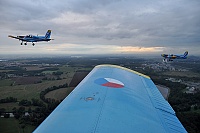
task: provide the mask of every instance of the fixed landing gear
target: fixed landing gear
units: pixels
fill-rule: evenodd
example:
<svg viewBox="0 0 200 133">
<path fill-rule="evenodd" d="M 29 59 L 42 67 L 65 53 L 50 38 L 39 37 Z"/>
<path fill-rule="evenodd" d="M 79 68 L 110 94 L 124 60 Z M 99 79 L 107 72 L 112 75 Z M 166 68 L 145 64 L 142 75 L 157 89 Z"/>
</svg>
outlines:
<svg viewBox="0 0 200 133">
<path fill-rule="evenodd" d="M 163 62 L 167 63 L 168 62 L 172 62 L 174 60 L 168 59 L 163 59 Z"/>
<path fill-rule="evenodd" d="M 22 41 L 21 44 L 22 45 L 24 45 L 22 44 L 27 45 L 27 42 L 23 43 Z M 35 46 L 35 43 L 32 42 L 32 45 Z"/>
</svg>

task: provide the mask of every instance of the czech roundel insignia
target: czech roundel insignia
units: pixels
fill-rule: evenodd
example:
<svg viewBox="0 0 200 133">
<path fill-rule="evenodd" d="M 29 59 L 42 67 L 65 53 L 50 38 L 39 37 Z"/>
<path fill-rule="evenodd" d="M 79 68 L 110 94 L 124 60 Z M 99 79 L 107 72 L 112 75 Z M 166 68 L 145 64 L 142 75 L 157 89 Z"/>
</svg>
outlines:
<svg viewBox="0 0 200 133">
<path fill-rule="evenodd" d="M 124 86 L 124 84 L 120 81 L 115 79 L 109 78 L 100 78 L 94 81 L 97 85 L 98 84 L 102 86 L 114 88 L 123 88 Z"/>
</svg>

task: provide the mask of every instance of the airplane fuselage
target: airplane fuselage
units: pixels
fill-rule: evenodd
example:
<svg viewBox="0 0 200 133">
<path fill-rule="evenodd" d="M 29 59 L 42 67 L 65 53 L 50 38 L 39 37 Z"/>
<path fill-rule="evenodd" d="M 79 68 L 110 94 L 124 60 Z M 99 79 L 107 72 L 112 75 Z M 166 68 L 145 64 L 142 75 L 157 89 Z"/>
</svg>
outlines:
<svg viewBox="0 0 200 133">
<path fill-rule="evenodd" d="M 50 39 L 51 31 L 52 30 L 48 30 L 45 35 L 46 36 L 35 36 L 33 35 L 19 36 L 16 37 L 11 35 L 7 36 L 9 37 L 20 40 L 21 41 L 22 41 L 21 45 L 23 45 L 23 42 L 25 42 L 24 45 L 27 45 L 27 42 L 32 42 L 33 47 L 35 44 L 33 42 L 47 41 L 47 42 L 51 40 L 52 40 L 54 39 Z"/>
<path fill-rule="evenodd" d="M 48 39 L 44 37 L 46 36 L 34 36 L 28 35 L 30 36 L 17 36 L 19 37 L 21 41 L 28 42 L 32 42 L 45 41 L 49 41 L 52 39 Z"/>
<path fill-rule="evenodd" d="M 172 59 L 186 59 L 187 57 L 188 56 L 184 57 L 183 55 L 174 55 L 162 54 L 161 56 L 165 58 Z"/>
<path fill-rule="evenodd" d="M 163 62 L 172 61 L 174 60 L 172 59 L 187 59 L 188 51 L 186 51 L 183 55 L 179 55 L 167 54 L 161 54 L 162 57 L 164 57 Z"/>
</svg>

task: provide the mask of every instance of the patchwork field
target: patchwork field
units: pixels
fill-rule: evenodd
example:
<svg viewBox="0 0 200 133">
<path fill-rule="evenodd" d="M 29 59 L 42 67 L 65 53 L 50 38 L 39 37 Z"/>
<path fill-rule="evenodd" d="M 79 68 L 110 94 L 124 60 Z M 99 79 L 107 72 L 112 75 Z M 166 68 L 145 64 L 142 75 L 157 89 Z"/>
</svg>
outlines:
<svg viewBox="0 0 200 133">
<path fill-rule="evenodd" d="M 39 77 L 33 76 L 35 77 L 22 77 L 12 78 L 13 82 L 14 80 L 14 85 L 21 85 L 34 84 L 39 82 L 45 77 L 41 76 Z"/>
<path fill-rule="evenodd" d="M 26 67 L 22 67 L 28 71 L 30 71 L 41 70 L 46 69 L 38 66 L 28 66 Z"/>
<path fill-rule="evenodd" d="M 195 73 L 190 71 L 183 72 L 179 71 L 170 71 L 162 73 L 164 75 L 171 76 L 175 76 L 186 77 L 190 78 L 195 77 L 200 77 L 200 74 L 199 73 Z"/>
<path fill-rule="evenodd" d="M 19 106 L 18 102 L 14 103 L 0 103 L 0 108 L 4 108 L 6 111 L 7 112 L 13 112 L 13 108 L 19 108 Z M 22 106 L 26 108 L 25 109 L 27 112 L 29 108 L 30 108 L 34 110 L 37 106 Z"/>
<path fill-rule="evenodd" d="M 0 99 L 2 99 L 8 97 L 13 97 L 18 99 L 19 100 L 25 99 L 30 100 L 33 98 L 39 99 L 40 92 L 44 90 L 49 87 L 56 86 L 58 86 L 64 84 L 68 82 L 66 79 L 61 80 L 47 81 L 41 83 L 35 84 L 22 85 L 12 86 L 4 86 L 0 87 Z"/>
<path fill-rule="evenodd" d="M 52 74 L 53 72 L 57 72 L 55 71 L 44 71 L 41 73 L 48 74 Z"/>
<path fill-rule="evenodd" d="M 0 87 L 5 86 L 11 86 L 12 85 L 14 81 L 13 81 L 10 79 L 6 79 L 4 80 L 0 80 Z"/>
<path fill-rule="evenodd" d="M 12 78 L 12 80 L 10 79 L 0 80 L 0 99 L 2 99 L 8 97 L 14 97 L 18 99 L 18 100 L 25 99 L 31 100 L 33 98 L 39 99 L 39 95 L 42 90 L 44 90 L 49 87 L 61 85 L 66 83 L 70 84 L 72 78 L 74 74 L 77 69 L 72 67 L 63 66 L 59 68 L 59 71 L 61 71 L 64 73 L 60 77 L 65 79 L 60 80 L 42 81 L 42 83 L 38 83 L 37 84 L 38 81 L 42 80 L 43 77 L 24 77 Z M 14 82 L 14 86 L 10 86 L 13 84 Z M 36 69 L 35 67 L 34 69 Z"/>
<path fill-rule="evenodd" d="M 73 87 L 62 88 L 52 91 L 51 91 L 45 95 L 45 98 L 49 98 L 57 100 L 63 100 L 74 88 L 88 73 L 89 72 L 76 72 L 81 70 L 83 71 L 88 70 L 92 70 L 89 68 L 73 67 L 69 67 L 66 65 L 64 66 L 59 66 L 57 71 L 44 71 L 42 72 L 46 75 L 44 76 L 35 76 L 19 77 L 7 79 L 4 79 L 0 80 L 0 99 L 4 99 L 8 97 L 12 97 L 17 98 L 18 102 L 24 99 L 31 101 L 32 98 L 41 100 L 40 97 L 40 92 L 50 87 L 62 85 L 67 83 L 68 85 L 72 83 Z M 18 120 L 14 118 L 0 118 L 0 132 L 2 131 L 5 133 L 30 133 L 37 127 L 26 124 L 24 124 Z M 15 108 L 19 109 L 19 105 L 17 101 L 16 103 L 0 103 L 0 108 L 4 108 L 6 112 L 12 112 L 14 107 Z M 26 67 L 26 71 L 42 70 L 42 68 L 38 67 Z M 30 107 L 33 111 L 38 106 L 29 106 L 25 107 L 24 105 L 26 112 Z M 57 72 L 58 71 L 63 72 L 63 74 L 59 75 L 54 75 L 53 72 Z M 46 77 L 46 79 L 42 78 Z M 56 79 L 59 78 L 59 80 Z"/>
<path fill-rule="evenodd" d="M 19 107 L 18 103 L 0 103 L 0 107 L 5 109 L 7 109 L 5 110 L 9 112 L 13 110 L 12 109 L 15 107 L 18 108 Z"/>
<path fill-rule="evenodd" d="M 14 118 L 0 118 L 0 131 L 4 131 L 0 133 L 32 133 L 33 131 L 36 127 L 35 126 L 27 125 L 18 124 L 20 123 L 19 120 L 18 120 Z"/>
<path fill-rule="evenodd" d="M 13 71 L 15 70 L 0 70 L 0 72 L 8 72 Z"/>
<path fill-rule="evenodd" d="M 75 73 L 72 79 L 72 80 L 69 85 L 71 87 L 75 87 L 83 80 L 85 76 L 88 76 L 86 75 L 90 72 L 88 71 L 79 71 Z"/>
<path fill-rule="evenodd" d="M 30 100 L 33 98 L 39 99 L 40 92 L 44 90 L 49 87 L 63 85 L 61 84 L 69 83 L 67 84 L 74 88 L 88 73 L 90 71 L 86 72 L 82 71 L 83 72 L 75 72 L 78 70 L 84 70 L 84 68 L 69 67 L 65 66 L 61 66 L 60 68 L 59 66 L 59 71 L 61 71 L 64 73 L 60 76 L 65 79 L 60 80 L 42 81 L 42 83 L 36 83 L 41 80 L 42 80 L 43 77 L 24 77 L 12 78 L 12 80 L 8 79 L 4 80 L 0 80 L 0 99 L 2 99 L 8 97 L 13 97 L 18 99 L 19 100 L 25 99 Z M 67 93 L 69 91 L 67 90 L 56 90 L 54 93 L 54 91 L 47 95 L 47 97 L 50 96 L 52 96 L 56 98 L 57 99 L 59 99 L 58 95 L 61 94 L 61 96 L 63 91 Z"/>
<path fill-rule="evenodd" d="M 65 99 L 63 98 L 67 98 L 66 97 L 74 88 L 75 87 L 71 87 L 67 88 L 63 88 L 56 90 L 50 92 L 45 95 L 45 98 L 49 98 L 57 100 L 60 100 L 58 101 Z"/>
</svg>

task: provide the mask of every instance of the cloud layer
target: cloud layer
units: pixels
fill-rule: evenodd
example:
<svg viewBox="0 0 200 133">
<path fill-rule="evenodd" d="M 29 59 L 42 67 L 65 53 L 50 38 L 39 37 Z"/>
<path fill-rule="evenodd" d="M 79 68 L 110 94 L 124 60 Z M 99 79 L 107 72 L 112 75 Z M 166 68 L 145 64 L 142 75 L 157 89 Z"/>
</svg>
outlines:
<svg viewBox="0 0 200 133">
<path fill-rule="evenodd" d="M 141 48 L 147 50 L 147 52 L 165 52 L 183 52 L 184 50 L 188 50 L 197 55 L 200 48 L 200 14 L 200 0 L 195 0 L 191 1 L 185 0 L 170 0 L 166 1 L 162 0 L 141 1 L 137 0 L 58 0 L 60 1 L 54 0 L 50 1 L 46 0 L 28 0 L 24 1 L 8 0 L 0 0 L 0 27 L 1 31 L 0 36 L 0 53 L 8 53 L 12 52 L 17 53 L 41 53 L 58 53 L 69 50 L 69 46 L 71 46 L 69 53 L 75 54 L 84 53 L 98 53 L 102 54 L 107 53 L 127 52 L 131 53 L 134 49 Z M 52 29 L 52 36 L 55 40 L 49 43 L 37 43 L 34 48 L 31 47 L 19 46 L 18 41 L 7 38 L 7 34 L 18 35 L 35 34 L 44 35 L 47 29 Z M 48 51 L 48 47 L 52 47 L 53 50 Z M 12 48 L 7 51 L 1 49 Z M 124 49 L 129 47 L 130 51 L 124 50 Z M 143 51 L 138 49 L 139 53 Z M 124 47 L 121 49 L 117 48 Z"/>
</svg>

